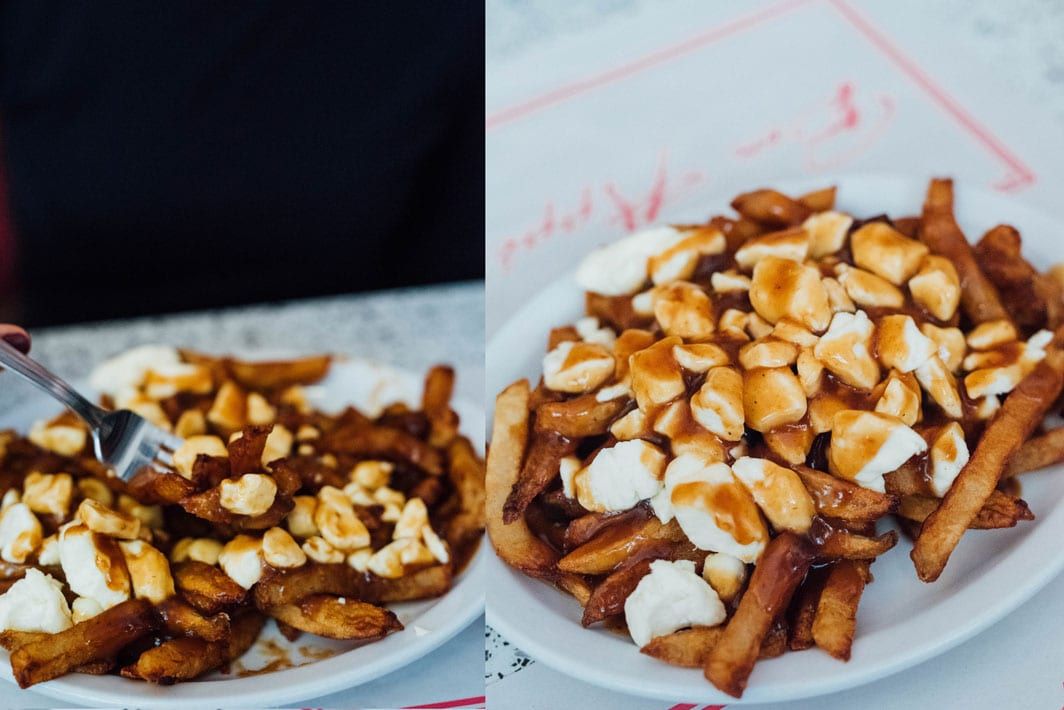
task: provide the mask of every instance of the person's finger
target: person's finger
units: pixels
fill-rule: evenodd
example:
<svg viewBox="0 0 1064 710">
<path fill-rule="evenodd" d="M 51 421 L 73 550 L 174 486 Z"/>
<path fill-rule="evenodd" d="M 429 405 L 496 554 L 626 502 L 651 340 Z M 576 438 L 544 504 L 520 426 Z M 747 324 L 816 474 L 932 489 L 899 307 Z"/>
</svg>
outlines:
<svg viewBox="0 0 1064 710">
<path fill-rule="evenodd" d="M 0 337 L 14 347 L 25 353 L 29 351 L 31 346 L 31 340 L 30 336 L 25 330 L 18 326 L 11 324 L 0 324 Z"/>
</svg>

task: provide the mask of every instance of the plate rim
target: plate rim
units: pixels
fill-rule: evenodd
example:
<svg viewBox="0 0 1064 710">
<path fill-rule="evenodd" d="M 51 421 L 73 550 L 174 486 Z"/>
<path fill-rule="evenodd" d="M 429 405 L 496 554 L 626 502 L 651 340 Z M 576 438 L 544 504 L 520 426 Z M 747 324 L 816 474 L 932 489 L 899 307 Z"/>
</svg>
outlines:
<svg viewBox="0 0 1064 710">
<path fill-rule="evenodd" d="M 190 682 L 161 686 L 111 675 L 101 676 L 71 674 L 24 689 L 55 699 L 98 707 L 131 705 L 147 708 L 185 708 L 198 701 L 237 707 L 252 706 L 271 706 L 308 699 L 358 687 L 402 668 L 426 656 L 455 637 L 484 613 L 488 555 L 484 549 L 489 546 L 486 537 L 481 539 L 478 549 L 449 592 L 436 601 L 416 619 L 435 628 L 431 633 L 419 635 L 415 629 L 419 624 L 412 620 L 402 631 L 376 642 L 355 647 L 328 657 L 270 673 Z M 335 353 L 334 367 L 364 367 L 400 382 L 400 386 L 420 392 L 423 375 L 374 359 L 346 353 Z M 465 413 L 473 428 L 463 430 L 477 445 L 482 442 L 483 432 L 475 426 L 484 414 L 483 405 L 459 396 L 454 401 L 454 408 Z M 283 349 L 250 348 L 235 354 L 248 359 L 283 358 L 292 354 Z M 6 651 L 0 650 L 0 679 L 18 688 L 12 674 Z M 354 664 L 350 655 L 366 649 L 383 649 L 384 655 Z M 36 391 L 13 406 L 12 413 L 47 398 Z M 89 390 L 82 380 L 71 383 Z"/>
<path fill-rule="evenodd" d="M 904 653 L 896 653 L 884 660 L 866 659 L 863 666 L 844 665 L 856 671 L 818 681 L 782 682 L 770 687 L 752 682 L 740 700 L 718 690 L 693 669 L 680 669 L 696 675 L 698 686 L 672 691 L 647 686 L 645 678 L 638 679 L 585 660 L 595 656 L 594 652 L 569 655 L 542 641 L 494 605 L 490 594 L 486 601 L 486 622 L 530 656 L 557 671 L 581 681 L 621 693 L 667 701 L 723 703 L 731 705 L 793 700 L 814 697 L 862 686 L 897 673 L 943 653 L 972 638 L 1004 618 L 1064 572 L 1064 549 L 1045 564 L 1031 564 L 1023 586 L 1006 586 L 1008 593 L 999 595 L 979 614 Z M 891 185 L 895 191 L 912 191 L 926 185 L 929 177 L 896 173 L 866 172 L 761 181 L 789 194 L 834 184 L 843 192 L 844 185 L 857 186 Z M 504 321 L 486 345 L 487 383 L 485 409 L 490 422 L 494 410 L 492 364 L 504 360 L 503 343 L 519 336 L 521 317 L 533 311 L 542 293 L 572 285 L 574 269 L 549 282 L 539 293 Z M 954 187 L 959 199 L 988 200 L 992 203 L 1008 203 L 1011 216 L 1025 215 L 1036 223 L 1061 225 L 1062 220 L 1027 203 L 955 178 Z M 1054 524 L 1064 534 L 1064 510 L 1058 508 L 1038 517 L 1021 542 L 999 561 L 1002 567 L 1024 557 L 1024 548 L 1044 536 L 1049 536 Z M 521 574 L 500 559 L 492 546 L 489 575 L 503 575 L 508 594 L 536 594 L 550 586 Z M 703 211 L 727 205 L 730 198 L 717 191 L 702 203 Z M 955 597 L 974 593 L 970 587 L 954 593 Z M 592 646 L 594 634 L 585 634 Z M 565 598 L 560 590 L 551 591 Z M 999 572 L 995 577 L 1007 576 Z"/>
</svg>

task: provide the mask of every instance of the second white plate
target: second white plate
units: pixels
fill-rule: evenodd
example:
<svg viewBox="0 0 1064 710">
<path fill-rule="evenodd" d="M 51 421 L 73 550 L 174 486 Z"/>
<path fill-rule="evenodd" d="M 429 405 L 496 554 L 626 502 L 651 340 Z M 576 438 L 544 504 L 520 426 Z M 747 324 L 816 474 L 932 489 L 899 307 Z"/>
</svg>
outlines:
<svg viewBox="0 0 1064 710">
<path fill-rule="evenodd" d="M 864 684 L 917 664 L 972 637 L 1023 603 L 1064 569 L 1064 470 L 1023 476 L 1023 495 L 1038 519 L 1012 529 L 967 533 L 942 576 L 934 585 L 917 581 L 905 540 L 871 567 L 875 578 L 861 601 L 852 659 L 847 663 L 836 661 L 817 648 L 757 663 L 741 703 L 790 700 L 824 694 Z M 609 631 L 582 629 L 578 604 L 563 593 L 512 570 L 490 552 L 487 622 L 532 657 L 575 678 L 621 692 L 673 701 L 735 704 L 739 701 L 716 690 L 699 671 L 672 667 L 642 655 L 628 638 Z M 505 324 L 487 346 L 488 393 L 495 393 L 519 377 L 537 378 L 549 328 L 582 317 L 583 294 L 568 274 L 541 293 Z M 1060 257 L 1059 223 L 1001 195 L 959 185 L 956 189 L 957 219 L 971 240 L 998 223 L 1010 223 L 1022 231 L 1025 256 L 1042 269 Z M 838 208 L 858 216 L 919 214 L 927 184 L 926 178 L 851 177 L 775 185 L 792 195 L 830 183 L 839 185 Z M 701 214 L 678 216 L 704 220 L 707 213 L 726 211 L 724 199 Z"/>
</svg>

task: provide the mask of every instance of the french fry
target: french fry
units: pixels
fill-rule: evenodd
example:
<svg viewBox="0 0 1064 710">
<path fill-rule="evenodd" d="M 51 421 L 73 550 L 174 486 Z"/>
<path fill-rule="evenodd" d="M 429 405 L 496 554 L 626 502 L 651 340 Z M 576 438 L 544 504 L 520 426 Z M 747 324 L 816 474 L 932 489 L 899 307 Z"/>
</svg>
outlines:
<svg viewBox="0 0 1064 710">
<path fill-rule="evenodd" d="M 179 637 L 164 642 L 143 652 L 134 663 L 122 668 L 121 673 L 123 677 L 143 680 L 163 685 L 170 685 L 174 683 L 193 679 L 213 670 L 225 662 L 228 643 L 221 641 L 211 642 L 195 637 Z"/>
<path fill-rule="evenodd" d="M 925 496 L 934 497 L 935 493 L 931 489 L 929 481 L 925 475 L 921 464 L 911 461 L 904 464 L 894 471 L 887 473 L 884 478 L 885 485 L 889 494 L 896 496 Z"/>
<path fill-rule="evenodd" d="M 625 602 L 643 577 L 649 574 L 652 560 L 644 559 L 612 573 L 595 587 L 585 605 L 581 623 L 586 627 L 612 616 L 623 613 Z"/>
<path fill-rule="evenodd" d="M 176 589 L 189 604 L 202 614 L 212 615 L 243 602 L 247 594 L 246 590 L 217 568 L 202 562 L 191 560 L 176 565 L 172 570 Z"/>
<path fill-rule="evenodd" d="M 402 630 L 403 626 L 392 611 L 368 603 L 324 594 L 314 594 L 306 597 L 299 602 L 271 608 L 267 613 L 271 616 L 303 631 L 333 639 L 362 640 L 380 639 L 392 632 Z"/>
<path fill-rule="evenodd" d="M 528 405 L 530 393 L 527 380 L 519 380 L 497 395 L 492 440 L 488 453 L 486 477 L 486 519 L 489 536 L 500 558 L 515 568 L 531 576 L 552 581 L 556 578 L 555 563 L 559 557 L 551 548 L 533 535 L 522 518 L 508 524 L 503 523 L 503 506 L 518 476 L 526 447 L 529 414 Z"/>
<path fill-rule="evenodd" d="M 785 615 L 781 615 L 776 618 L 762 642 L 759 658 L 774 658 L 779 656 L 786 652 L 789 628 Z"/>
<path fill-rule="evenodd" d="M 10 658 L 13 674 L 20 687 L 24 688 L 64 675 L 80 666 L 114 657 L 123 647 L 153 630 L 156 620 L 150 603 L 143 599 L 133 599 L 121 603 L 63 631 L 26 644 L 13 651 Z"/>
<path fill-rule="evenodd" d="M 246 473 L 258 472 L 262 470 L 262 465 L 261 461 L 267 438 L 272 430 L 272 425 L 265 426 L 245 426 L 238 437 L 230 441 L 227 446 L 229 463 L 229 475 L 234 476 L 239 476 Z"/>
<path fill-rule="evenodd" d="M 637 314 L 632 305 L 632 297 L 627 295 L 617 296 L 609 296 L 588 292 L 585 298 L 585 305 L 587 314 L 596 317 L 602 322 L 618 331 L 645 326 L 652 322 L 653 317 Z"/>
<path fill-rule="evenodd" d="M 970 524 L 968 529 L 997 529 L 1014 527 L 1019 521 L 1034 520 L 1034 515 L 1024 500 L 994 490 Z M 921 523 L 937 509 L 941 503 L 940 499 L 922 496 L 904 496 L 901 500 L 896 514 L 901 517 Z"/>
<path fill-rule="evenodd" d="M 632 524 L 621 524 L 609 527 L 590 541 L 568 553 L 557 564 L 558 568 L 565 572 L 580 574 L 607 574 L 618 568 L 625 561 L 654 556 L 669 548 L 671 543 L 683 541 L 686 537 L 675 520 L 663 525 L 655 516 L 642 521 L 636 521 Z"/>
<path fill-rule="evenodd" d="M 812 625 L 812 633 L 815 644 L 834 657 L 844 661 L 849 660 L 856 626 L 856 615 L 859 602 L 865 586 L 871 580 L 868 561 L 841 560 L 831 566 L 818 601 L 815 618 Z"/>
<path fill-rule="evenodd" d="M 429 442 L 432 446 L 445 447 L 454 439 L 458 432 L 459 420 L 457 415 L 450 406 L 454 386 L 455 374 L 453 368 L 443 365 L 436 365 L 429 370 L 425 379 L 422 398 L 422 410 L 428 419 L 430 426 Z"/>
<path fill-rule="evenodd" d="M 798 197 L 797 201 L 810 210 L 814 212 L 821 212 L 834 209 L 837 190 L 837 186 L 831 186 L 812 191 Z"/>
<path fill-rule="evenodd" d="M 294 385 L 312 384 L 321 380 L 328 374 L 332 360 L 332 355 L 316 355 L 297 359 L 282 361 L 260 361 L 254 362 L 231 359 L 225 359 L 225 366 L 232 377 L 241 385 L 250 389 L 262 390 L 277 389 Z"/>
<path fill-rule="evenodd" d="M 203 616 L 186 602 L 176 595 L 158 604 L 155 609 L 160 619 L 160 625 L 170 636 L 182 636 L 195 637 L 211 642 L 220 641 L 228 638 L 230 630 L 230 620 L 228 615 L 223 612 L 210 616 Z"/>
<path fill-rule="evenodd" d="M 799 588 L 792 604 L 790 612 L 790 637 L 788 643 L 789 648 L 793 651 L 806 650 L 815 644 L 812 629 L 821 593 L 830 567 L 825 566 L 811 569 Z"/>
<path fill-rule="evenodd" d="M 974 324 L 1000 319 L 1011 320 L 1011 316 L 1003 304 L 997 290 L 980 268 L 972 249 L 956 221 L 953 212 L 953 184 L 951 179 L 933 179 L 929 186 L 923 209 L 920 237 L 933 253 L 949 259 L 954 265 L 960 278 L 962 310 Z"/>
<path fill-rule="evenodd" d="M 326 564 L 310 562 L 300 567 L 291 569 L 268 569 L 251 591 L 252 599 L 256 608 L 264 611 L 277 606 L 294 603 L 307 596 L 315 594 L 328 594 L 362 599 L 363 590 L 367 584 L 363 574 L 345 564 Z"/>
<path fill-rule="evenodd" d="M 1029 436 L 1058 397 L 1064 384 L 1064 353 L 1051 346 L 1045 358 L 1006 398 L 1001 408 L 987 426 L 975 450 L 945 496 L 941 505 L 925 520 L 911 553 L 919 578 L 926 582 L 934 581 L 940 576 L 954 548 L 993 492 L 1009 459 Z"/>
<path fill-rule="evenodd" d="M 871 560 L 886 552 L 895 546 L 898 538 L 897 532 L 892 530 L 875 537 L 864 535 L 839 527 L 834 527 L 816 519 L 811 533 L 817 542 L 817 558 L 822 561 L 848 559 L 853 560 Z"/>
<path fill-rule="evenodd" d="M 128 490 L 130 495 L 144 504 L 174 504 L 187 497 L 196 493 L 196 487 L 194 483 L 176 473 L 162 473 L 149 468 L 144 468 L 135 474 L 128 482 Z"/>
<path fill-rule="evenodd" d="M 763 642 L 778 614 L 787 607 L 794 592 L 805 576 L 813 557 L 813 547 L 806 539 L 785 531 L 770 541 L 756 566 L 736 611 L 729 621 L 716 645 L 711 650 L 703 666 L 705 677 L 719 689 L 735 697 L 741 697 L 759 654 Z"/>
<path fill-rule="evenodd" d="M 854 483 L 806 466 L 793 467 L 812 496 L 818 515 L 855 523 L 869 522 L 879 519 L 893 510 L 897 504 L 897 499 L 893 496 L 882 494 L 862 487 Z"/>
<path fill-rule="evenodd" d="M 405 462 L 414 466 L 431 475 L 441 475 L 443 471 L 443 464 L 440 452 L 429 444 L 401 430 L 381 426 L 360 424 L 353 426 L 342 426 L 324 435 L 322 445 L 324 449 L 335 454 L 344 454 L 361 458 L 380 458 Z"/>
<path fill-rule="evenodd" d="M 983 272 L 998 290 L 1017 324 L 1026 329 L 1032 330 L 1045 326 L 1054 328 L 1059 324 L 1061 305 L 1061 294 L 1059 285 L 1052 279 L 1039 273 L 1022 255 L 1020 233 L 1010 225 L 998 225 L 987 232 L 974 247 L 974 254 Z"/>
<path fill-rule="evenodd" d="M 787 227 L 800 224 L 810 215 L 812 210 L 807 206 L 775 190 L 769 189 L 761 189 L 739 195 L 731 202 L 731 206 L 742 216 L 770 226 L 779 227 Z"/>
<path fill-rule="evenodd" d="M 359 598 L 374 603 L 390 603 L 417 600 L 441 596 L 450 589 L 453 578 L 452 565 L 441 565 L 430 566 L 395 579 L 385 579 L 374 576 L 364 583 Z"/>
<path fill-rule="evenodd" d="M 234 616 L 231 621 L 230 633 L 227 650 L 227 663 L 235 660 L 249 650 L 261 632 L 265 622 L 265 617 L 253 609 L 245 609 Z"/>
<path fill-rule="evenodd" d="M 672 665 L 691 668 L 700 668 L 704 666 L 711 651 L 717 644 L 724 632 L 724 626 L 707 627 L 703 626 L 696 626 L 654 638 L 640 650 L 642 653 Z"/>
<path fill-rule="evenodd" d="M 651 513 L 646 507 L 639 506 L 628 510 L 620 512 L 590 513 L 581 516 L 570 521 L 566 529 L 564 537 L 564 549 L 568 551 L 583 545 L 603 530 L 613 525 L 624 524 L 629 524 L 636 520 L 644 521 L 650 517 Z"/>
<path fill-rule="evenodd" d="M 448 445 L 448 463 L 447 474 L 457 495 L 459 511 L 444 523 L 444 536 L 454 553 L 456 570 L 461 570 L 472 556 L 483 534 L 485 526 L 485 463 L 476 453 L 469 439 L 459 435 Z"/>
<path fill-rule="evenodd" d="M 532 436 L 530 445 L 524 463 L 503 507 L 503 522 L 510 525 L 521 516 L 533 499 L 558 477 L 560 459 L 575 451 L 575 442 L 552 431 L 535 431 Z"/>
<path fill-rule="evenodd" d="M 630 404 L 630 400 L 619 398 L 600 403 L 593 393 L 555 402 L 547 402 L 538 407 L 536 411 L 535 428 L 539 431 L 552 431 L 564 437 L 580 438 L 608 433 L 610 424 L 623 413 Z"/>
<path fill-rule="evenodd" d="M 1010 457 L 1001 477 L 1005 478 L 1036 470 L 1064 462 L 1064 425 L 1049 431 L 1044 434 L 1030 438 Z"/>
</svg>

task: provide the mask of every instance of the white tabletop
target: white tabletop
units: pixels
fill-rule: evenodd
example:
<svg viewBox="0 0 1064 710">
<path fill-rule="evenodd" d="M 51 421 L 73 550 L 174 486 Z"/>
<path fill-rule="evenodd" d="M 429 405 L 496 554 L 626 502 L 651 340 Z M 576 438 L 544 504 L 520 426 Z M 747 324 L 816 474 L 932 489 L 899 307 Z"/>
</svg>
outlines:
<svg viewBox="0 0 1064 710">
<path fill-rule="evenodd" d="M 598 244 L 645 225 L 704 214 L 709 201 L 788 178 L 874 172 L 943 175 L 1003 191 L 1063 218 L 1064 152 L 1064 8 L 1053 0 L 891 0 L 782 0 L 757 2 L 678 0 L 569 0 L 488 0 L 487 95 L 487 329 L 489 336 L 530 296 Z M 1064 707 L 1064 579 L 1058 579 L 1016 612 L 961 647 L 895 677 L 834 696 L 788 704 L 787 708 Z M 670 704 L 616 695 L 579 682 L 536 663 L 497 634 L 488 633 L 487 693 L 491 708 L 559 708 L 598 707 L 666 710 Z M 678 704 L 671 710 L 693 710 L 694 705 Z M 488 593 L 488 607 L 503 606 Z"/>
</svg>

